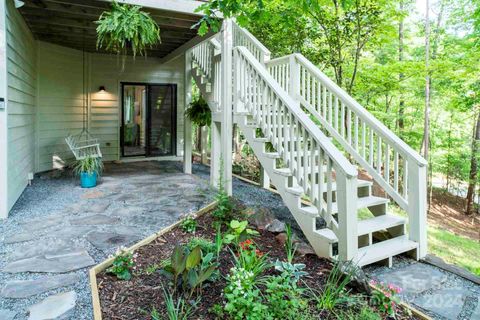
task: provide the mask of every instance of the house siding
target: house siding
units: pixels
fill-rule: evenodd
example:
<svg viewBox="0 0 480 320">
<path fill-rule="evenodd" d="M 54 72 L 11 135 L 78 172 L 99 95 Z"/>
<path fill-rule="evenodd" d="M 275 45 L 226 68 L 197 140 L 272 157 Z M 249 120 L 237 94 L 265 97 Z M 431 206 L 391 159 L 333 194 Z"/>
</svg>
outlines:
<svg viewBox="0 0 480 320">
<path fill-rule="evenodd" d="M 88 91 L 87 101 L 88 111 L 88 127 L 92 136 L 99 139 L 103 156 L 105 161 L 118 160 L 120 156 L 121 90 L 121 82 L 172 83 L 177 84 L 177 155 L 181 156 L 183 152 L 183 119 L 184 101 L 183 97 L 184 83 L 184 59 L 180 58 L 162 66 L 157 59 L 138 57 L 134 60 L 128 57 L 122 72 L 122 61 L 116 55 L 92 54 L 88 53 L 85 60 L 85 74 Z M 80 132 L 83 126 L 82 52 L 67 48 L 39 41 L 39 131 L 39 164 L 38 171 L 43 171 L 62 166 L 73 158 L 64 141 L 65 137 L 70 133 L 74 134 Z M 98 89 L 101 85 L 106 87 L 106 93 L 100 93 Z"/>
<path fill-rule="evenodd" d="M 36 100 L 37 86 L 36 71 L 36 43 L 31 32 L 14 6 L 13 1 L 7 0 L 6 5 L 6 27 L 7 49 L 7 134 L 8 152 L 7 156 L 8 192 L 8 210 L 10 210 L 20 196 L 28 183 L 28 174 L 35 172 L 35 146 Z"/>
</svg>

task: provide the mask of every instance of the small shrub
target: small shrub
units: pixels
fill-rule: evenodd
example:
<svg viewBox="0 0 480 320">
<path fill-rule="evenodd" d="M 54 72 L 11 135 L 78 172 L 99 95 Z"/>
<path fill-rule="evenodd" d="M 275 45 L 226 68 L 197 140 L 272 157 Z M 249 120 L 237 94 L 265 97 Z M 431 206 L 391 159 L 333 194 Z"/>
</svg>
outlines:
<svg viewBox="0 0 480 320">
<path fill-rule="evenodd" d="M 399 299 L 397 295 L 401 292 L 401 288 L 398 287 L 392 284 L 386 284 L 382 282 L 379 283 L 372 279 L 371 284 L 376 288 L 372 292 L 372 296 L 371 303 L 377 307 L 380 311 L 386 313 L 390 316 L 395 317 L 396 306 L 399 302 Z"/>
<path fill-rule="evenodd" d="M 247 318 L 250 319 L 269 319 L 267 316 L 268 307 L 262 303 L 262 298 L 260 290 L 256 286 L 254 273 L 238 267 L 233 267 L 230 271 L 229 275 L 226 277 L 227 283 L 226 287 L 224 289 L 224 294 L 226 301 L 224 308 L 225 313 L 229 315 L 229 318 L 238 320 Z"/>
<path fill-rule="evenodd" d="M 118 279 L 123 280 L 130 280 L 132 276 L 132 271 L 135 266 L 134 255 L 130 252 L 128 252 L 125 248 L 121 247 L 114 255 L 115 258 L 111 267 L 106 270 L 107 272 L 115 275 Z"/>
<path fill-rule="evenodd" d="M 187 303 L 182 297 L 178 297 L 176 304 L 173 294 L 168 291 L 164 288 L 163 288 L 165 303 L 167 311 L 167 320 L 186 320 L 190 319 L 194 312 L 198 304 L 198 300 L 193 302 L 192 304 Z M 162 320 L 166 317 L 162 317 L 154 307 L 150 315 L 153 320 Z"/>
<path fill-rule="evenodd" d="M 234 243 L 238 248 L 239 243 L 259 234 L 258 232 L 252 229 L 247 228 L 248 226 L 248 221 L 244 221 L 232 220 L 229 225 L 229 232 L 225 236 L 223 241 L 228 244 Z"/>
<path fill-rule="evenodd" d="M 216 248 L 215 243 L 205 238 L 201 237 L 192 237 L 187 244 L 188 249 L 191 250 L 198 246 L 201 248 L 203 254 L 206 254 L 211 253 L 215 254 L 216 250 Z"/>
<path fill-rule="evenodd" d="M 193 217 L 189 216 L 183 220 L 181 224 L 181 227 L 183 231 L 189 233 L 193 233 L 196 231 L 197 223 L 197 222 Z"/>
<path fill-rule="evenodd" d="M 287 262 L 292 263 L 293 261 L 296 250 L 296 244 L 293 243 L 293 235 L 290 224 L 286 224 L 285 228 L 286 232 L 285 250 L 286 250 Z"/>
<path fill-rule="evenodd" d="M 216 221 L 220 222 L 225 223 L 229 221 L 233 218 L 233 204 L 230 196 L 222 189 L 220 189 L 215 198 L 217 202 L 217 206 L 215 210 L 212 212 L 212 216 L 214 217 Z"/>
<path fill-rule="evenodd" d="M 303 312 L 308 306 L 308 301 L 302 297 L 304 290 L 298 286 L 296 281 L 287 273 L 282 273 L 281 275 L 268 277 L 264 282 L 266 287 L 265 294 L 265 300 L 268 304 L 269 308 L 269 315 L 276 319 L 297 319 L 299 314 Z"/>
<path fill-rule="evenodd" d="M 239 250 L 237 255 L 233 255 L 235 262 L 236 266 L 249 272 L 252 272 L 255 278 L 259 276 L 262 272 L 270 266 L 267 260 L 265 255 L 259 250 L 256 247 L 253 241 L 248 239 L 239 244 Z"/>
<path fill-rule="evenodd" d="M 148 275 L 150 275 L 163 268 L 170 263 L 169 262 L 168 260 L 163 260 L 158 263 L 154 263 L 149 265 L 144 269 L 142 273 Z"/>
<path fill-rule="evenodd" d="M 308 273 L 302 270 L 304 270 L 306 266 L 305 264 L 294 264 L 287 262 L 283 262 L 279 261 L 278 259 L 274 265 L 275 269 L 283 274 L 287 275 L 288 277 L 293 278 L 295 282 L 299 281 L 301 277 L 308 275 Z"/>
</svg>

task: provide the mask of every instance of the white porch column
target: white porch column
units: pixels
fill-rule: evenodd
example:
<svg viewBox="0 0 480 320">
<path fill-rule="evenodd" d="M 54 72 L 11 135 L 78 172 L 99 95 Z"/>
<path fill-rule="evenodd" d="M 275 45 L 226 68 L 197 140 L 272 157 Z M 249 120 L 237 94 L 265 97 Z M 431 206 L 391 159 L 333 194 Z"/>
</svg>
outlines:
<svg viewBox="0 0 480 320">
<path fill-rule="evenodd" d="M 208 126 L 202 126 L 201 129 L 201 163 L 203 164 L 207 164 L 207 159 L 208 139 Z"/>
<path fill-rule="evenodd" d="M 184 134 L 183 155 L 184 169 L 184 173 L 191 174 L 192 172 L 192 126 L 191 122 L 189 118 L 185 116 L 185 110 L 191 102 L 192 98 L 192 81 L 191 66 L 192 68 L 191 59 L 191 52 L 189 49 L 185 54 L 185 63 L 184 96 L 185 101 L 184 110 Z"/>
<path fill-rule="evenodd" d="M 210 172 L 210 184 L 215 187 L 218 187 L 220 172 L 221 167 L 220 166 L 221 150 L 220 145 L 221 147 L 221 123 L 212 120 L 211 127 L 211 149 Z"/>
<path fill-rule="evenodd" d="M 221 67 L 221 77 L 222 81 L 221 102 L 222 115 L 221 130 L 221 151 L 223 162 L 223 173 L 225 191 L 230 195 L 232 195 L 232 147 L 233 125 L 233 119 L 232 115 L 233 107 L 232 83 L 233 79 L 232 65 L 233 61 L 233 28 L 231 19 L 227 19 L 223 21 L 222 34 L 222 43 L 221 54 L 222 60 Z"/>
<path fill-rule="evenodd" d="M 8 160 L 7 156 L 8 152 L 7 123 L 7 70 L 6 41 L 6 5 L 5 1 L 0 1 L 0 219 L 8 218 L 8 189 L 7 166 Z"/>
</svg>

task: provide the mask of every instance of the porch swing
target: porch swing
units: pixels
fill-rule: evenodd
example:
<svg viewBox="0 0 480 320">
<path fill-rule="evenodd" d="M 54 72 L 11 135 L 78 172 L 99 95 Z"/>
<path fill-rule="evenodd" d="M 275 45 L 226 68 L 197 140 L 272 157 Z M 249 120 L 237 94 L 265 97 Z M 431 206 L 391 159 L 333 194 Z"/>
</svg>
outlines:
<svg viewBox="0 0 480 320">
<path fill-rule="evenodd" d="M 88 157 L 97 158 L 101 158 L 102 156 L 98 139 L 92 138 L 87 128 L 88 109 L 86 100 L 87 90 L 85 82 L 85 50 L 83 50 L 82 55 L 82 66 L 83 72 L 82 76 L 83 86 L 83 127 L 82 131 L 78 134 L 73 135 L 69 134 L 65 139 L 68 146 L 74 155 L 76 160 L 80 160 L 84 159 Z"/>
</svg>

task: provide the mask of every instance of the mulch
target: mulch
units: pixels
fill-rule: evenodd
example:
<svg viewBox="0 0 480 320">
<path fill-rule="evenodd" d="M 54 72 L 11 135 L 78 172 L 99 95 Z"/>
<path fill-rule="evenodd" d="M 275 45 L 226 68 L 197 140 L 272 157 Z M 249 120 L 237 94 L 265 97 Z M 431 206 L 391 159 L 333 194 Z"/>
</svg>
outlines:
<svg viewBox="0 0 480 320">
<path fill-rule="evenodd" d="M 97 280 L 99 291 L 103 319 L 108 320 L 130 320 L 151 319 L 150 312 L 154 307 L 161 316 L 166 315 L 166 311 L 162 288 L 168 286 L 168 280 L 158 272 L 147 274 L 141 271 L 154 264 L 159 264 L 162 260 L 169 259 L 176 244 L 186 244 L 193 237 L 201 237 L 212 240 L 215 233 L 212 227 L 213 219 L 209 213 L 197 219 L 197 231 L 193 234 L 184 232 L 178 227 L 158 238 L 153 242 L 136 250 L 137 255 L 135 274 L 130 281 L 120 281 L 113 276 L 104 272 L 97 275 Z M 325 283 L 332 265 L 329 260 L 311 255 L 296 258 L 294 263 L 304 263 L 309 274 L 304 280 L 309 287 L 316 289 L 322 288 Z M 223 298 L 221 294 L 226 284 L 224 277 L 220 277 L 217 281 L 205 284 L 202 290 L 201 301 L 195 313 L 197 319 L 216 319 L 215 315 L 210 313 L 209 309 L 216 304 L 223 304 Z M 278 242 L 273 233 L 262 230 L 260 236 L 255 238 L 256 247 L 267 254 L 272 262 L 278 259 L 285 260 L 285 253 L 283 245 Z M 225 247 L 220 256 L 220 264 L 219 268 L 221 275 L 226 276 L 233 265 L 231 254 Z M 416 319 L 403 313 L 398 319 Z M 327 314 L 319 314 L 319 319 L 327 319 L 332 318 Z M 272 267 L 266 274 L 275 272 Z"/>
</svg>

